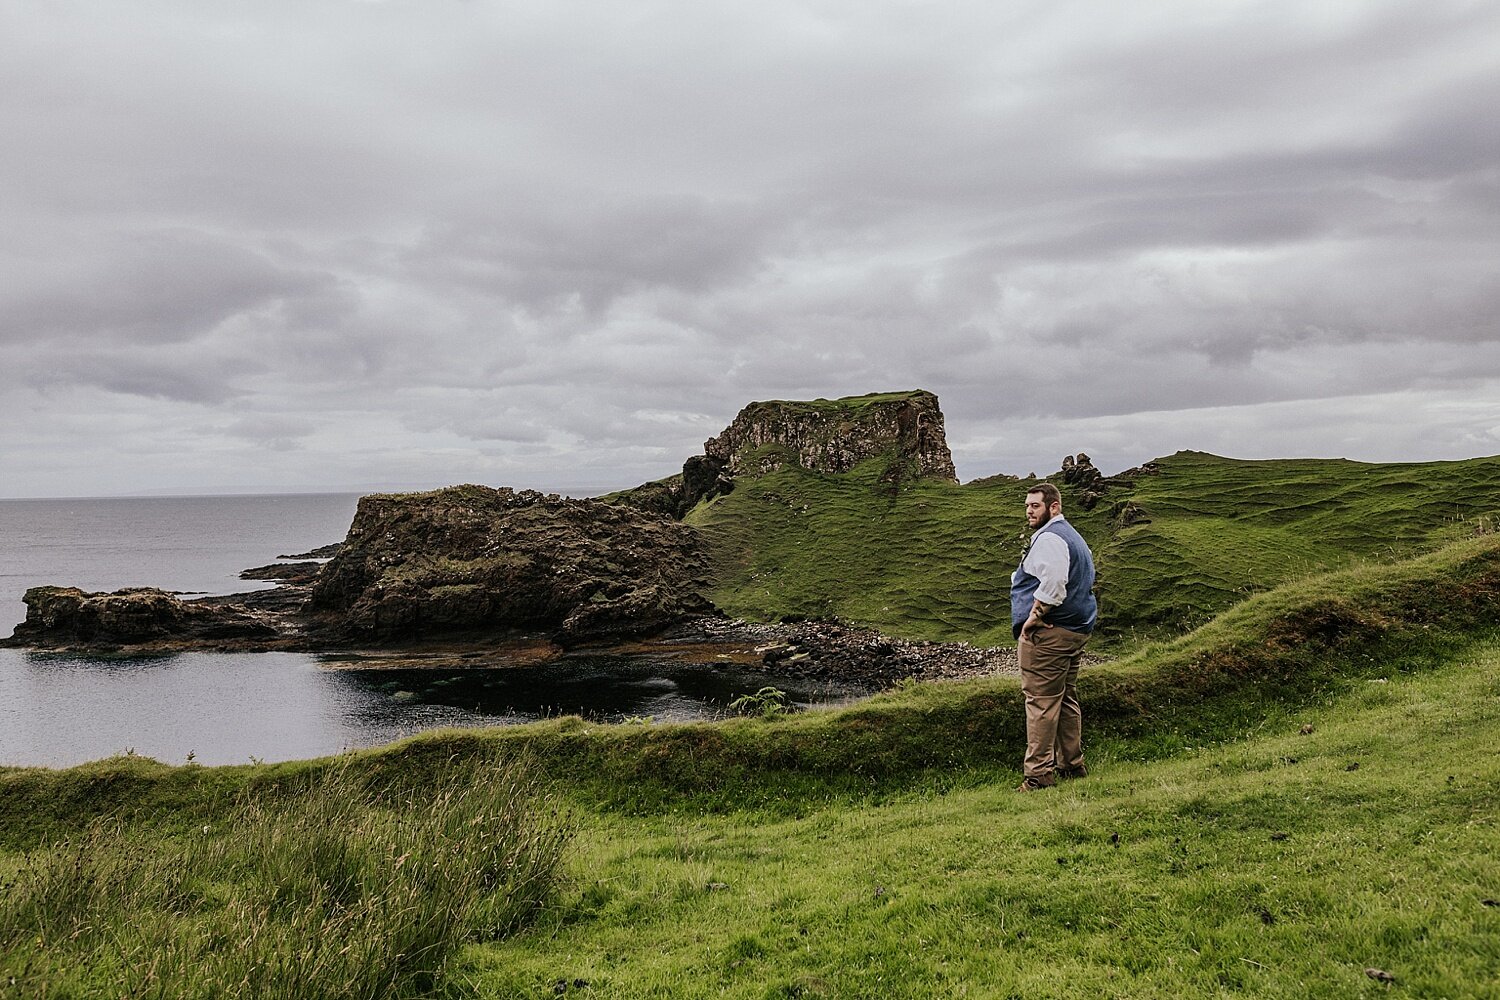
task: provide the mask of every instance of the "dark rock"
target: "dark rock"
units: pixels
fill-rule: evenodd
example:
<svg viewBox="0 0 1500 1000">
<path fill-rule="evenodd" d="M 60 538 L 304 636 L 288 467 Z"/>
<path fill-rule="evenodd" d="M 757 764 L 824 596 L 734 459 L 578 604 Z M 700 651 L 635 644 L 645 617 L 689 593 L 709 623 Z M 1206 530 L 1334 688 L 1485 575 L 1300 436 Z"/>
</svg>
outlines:
<svg viewBox="0 0 1500 1000">
<path fill-rule="evenodd" d="M 1092 510 L 1097 504 L 1108 488 L 1108 484 L 1100 471 L 1093 466 L 1088 455 L 1080 452 L 1075 456 L 1065 456 L 1062 462 L 1060 477 L 1065 485 L 1069 487 L 1068 494 L 1070 503 L 1074 503 L 1084 510 Z"/>
<path fill-rule="evenodd" d="M 908 677 L 929 679 L 977 676 L 1015 670 L 1014 649 L 982 648 L 959 642 L 936 642 L 900 639 L 835 620 L 804 620 L 768 626 L 779 640 L 756 647 L 765 666 L 785 675 L 805 677 L 825 677 L 883 687 Z"/>
<path fill-rule="evenodd" d="M 479 628 L 546 629 L 565 645 L 638 635 L 658 630 L 686 616 L 710 612 L 708 562 L 695 529 L 619 504 L 470 485 L 417 494 L 377 495 L 363 497 L 340 553 L 322 569 L 311 591 L 311 608 L 341 615 L 343 628 L 354 637 L 393 638 Z"/>
<path fill-rule="evenodd" d="M 1076 457 L 1070 456 L 1065 456 L 1062 462 L 1061 477 L 1066 484 L 1086 488 L 1103 478 L 1102 473 L 1093 466 L 1088 455 L 1080 452 Z"/>
<path fill-rule="evenodd" d="M 23 598 L 27 608 L 26 620 L 15 628 L 11 642 L 43 648 L 130 646 L 173 640 L 208 642 L 249 639 L 266 640 L 277 637 L 278 629 L 264 618 L 241 607 L 184 602 L 172 594 L 152 588 L 132 588 L 109 593 L 90 593 L 68 587 L 38 587 L 27 590 Z"/>
<path fill-rule="evenodd" d="M 308 552 L 289 555 L 280 555 L 276 558 L 282 560 L 294 560 L 325 559 L 332 558 L 341 548 L 342 543 L 331 543 L 313 549 Z"/>
<path fill-rule="evenodd" d="M 276 563 L 244 570 L 239 575 L 240 579 L 304 585 L 312 583 L 324 564 L 317 562 L 299 562 L 297 563 Z"/>
<path fill-rule="evenodd" d="M 1114 520 L 1116 530 L 1136 525 L 1151 523 L 1151 519 L 1145 508 L 1133 500 L 1127 500 L 1116 504 L 1111 510 L 1111 514 Z"/>
<path fill-rule="evenodd" d="M 733 477 L 726 473 L 726 463 L 718 458 L 706 455 L 691 457 L 685 462 L 682 475 L 682 492 L 681 507 L 676 516 L 680 518 L 701 501 L 732 492 L 734 485 Z"/>
</svg>

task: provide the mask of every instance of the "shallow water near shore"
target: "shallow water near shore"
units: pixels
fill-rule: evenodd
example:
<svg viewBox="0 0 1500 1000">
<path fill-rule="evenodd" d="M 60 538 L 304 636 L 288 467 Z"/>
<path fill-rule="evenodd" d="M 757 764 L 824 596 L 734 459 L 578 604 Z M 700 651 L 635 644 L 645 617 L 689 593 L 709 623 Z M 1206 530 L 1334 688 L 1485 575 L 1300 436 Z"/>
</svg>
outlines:
<svg viewBox="0 0 1500 1000">
<path fill-rule="evenodd" d="M 731 700 L 771 683 L 787 693 L 797 707 L 847 701 L 865 693 L 862 689 L 770 675 L 738 665 L 697 664 L 627 657 L 590 656 L 525 667 L 444 669 L 332 667 L 315 655 L 290 653 L 187 653 L 158 658 L 110 660 L 0 649 L 0 765 L 63 767 L 128 752 L 170 763 L 230 764 L 310 758 L 375 745 L 434 728 L 509 725 L 574 713 L 592 721 L 686 721 L 724 716 Z"/>
</svg>

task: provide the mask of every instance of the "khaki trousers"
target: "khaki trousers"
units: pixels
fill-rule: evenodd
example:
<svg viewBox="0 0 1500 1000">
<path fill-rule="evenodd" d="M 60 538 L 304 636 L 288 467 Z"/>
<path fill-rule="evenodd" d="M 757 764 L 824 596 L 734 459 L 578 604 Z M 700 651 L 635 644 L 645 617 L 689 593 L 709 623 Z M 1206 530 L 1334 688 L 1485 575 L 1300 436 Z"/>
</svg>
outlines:
<svg viewBox="0 0 1500 1000">
<path fill-rule="evenodd" d="M 1076 682 L 1082 653 L 1089 635 L 1054 626 L 1038 630 L 1018 641 L 1018 656 L 1026 713 L 1027 749 L 1023 767 L 1024 775 L 1046 784 L 1054 782 L 1054 771 L 1059 768 L 1075 768 L 1083 765 L 1081 711 L 1076 692 Z"/>
</svg>

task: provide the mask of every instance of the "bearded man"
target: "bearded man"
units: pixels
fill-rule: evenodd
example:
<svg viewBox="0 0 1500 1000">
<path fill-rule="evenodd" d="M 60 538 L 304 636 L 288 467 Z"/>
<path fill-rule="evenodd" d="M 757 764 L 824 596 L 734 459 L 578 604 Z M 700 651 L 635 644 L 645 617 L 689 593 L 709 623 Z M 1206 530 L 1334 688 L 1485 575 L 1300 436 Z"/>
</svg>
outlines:
<svg viewBox="0 0 1500 1000">
<path fill-rule="evenodd" d="M 1097 602 L 1093 593 L 1095 574 L 1092 553 L 1080 534 L 1063 518 L 1060 491 L 1052 484 L 1043 482 L 1026 493 L 1026 519 L 1033 532 L 1011 580 L 1011 612 L 1025 701 L 1027 745 L 1023 766 L 1024 778 L 1017 791 L 1029 792 L 1051 787 L 1058 779 L 1085 777 L 1082 737 L 1082 716 L 1075 687 L 1083 650 L 1097 622 Z"/>
</svg>

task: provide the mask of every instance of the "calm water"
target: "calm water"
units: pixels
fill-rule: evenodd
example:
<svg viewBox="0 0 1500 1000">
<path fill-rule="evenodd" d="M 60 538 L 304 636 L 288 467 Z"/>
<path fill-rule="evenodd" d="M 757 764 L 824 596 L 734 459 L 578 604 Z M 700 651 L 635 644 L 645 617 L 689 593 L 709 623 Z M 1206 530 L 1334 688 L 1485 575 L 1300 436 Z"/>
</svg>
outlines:
<svg viewBox="0 0 1500 1000">
<path fill-rule="evenodd" d="M 766 674 L 735 667 L 594 657 L 529 668 L 450 670 L 335 669 L 314 655 L 284 653 L 242 654 L 195 653 L 145 659 L 98 659 L 0 649 L 0 765 L 65 766 L 129 751 L 167 762 L 240 763 L 304 758 L 369 746 L 435 727 L 511 724 L 564 713 L 611 721 L 638 716 L 673 721 L 717 716 L 732 699 L 773 681 Z M 356 495 L 0 501 L 0 633 L 25 617 L 21 595 L 28 586 L 63 583 L 94 591 L 146 585 L 193 594 L 242 592 L 258 585 L 238 580 L 238 571 L 343 538 L 357 502 Z M 798 704 L 843 700 L 861 692 L 775 678 Z"/>
</svg>

